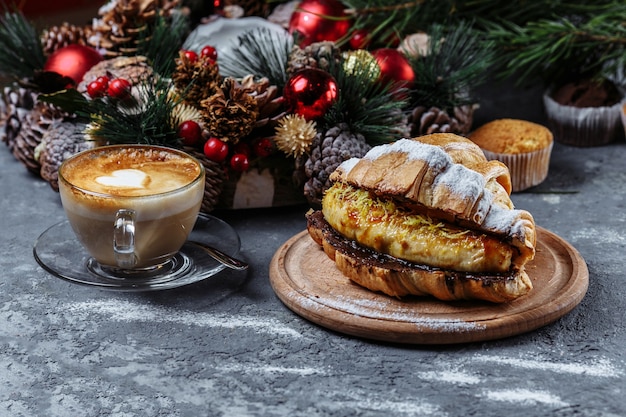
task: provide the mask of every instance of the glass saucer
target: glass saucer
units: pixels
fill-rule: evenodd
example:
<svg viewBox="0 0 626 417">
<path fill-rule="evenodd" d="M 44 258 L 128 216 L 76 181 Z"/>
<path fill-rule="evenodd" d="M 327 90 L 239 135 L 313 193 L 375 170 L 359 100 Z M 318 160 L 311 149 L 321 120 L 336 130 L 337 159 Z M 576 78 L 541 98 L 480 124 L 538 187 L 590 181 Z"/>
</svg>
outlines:
<svg viewBox="0 0 626 417">
<path fill-rule="evenodd" d="M 140 278 L 128 276 L 113 276 L 98 265 L 77 240 L 67 220 L 55 224 L 41 234 L 34 244 L 33 253 L 36 260 L 42 268 L 57 277 L 73 283 L 117 291 L 151 291 L 175 288 L 197 282 L 215 275 L 227 267 L 215 260 L 196 244 L 190 243 L 194 241 L 215 247 L 235 258 L 240 252 L 240 237 L 230 225 L 215 217 L 201 213 L 188 240 L 173 259 L 157 271 Z"/>
</svg>

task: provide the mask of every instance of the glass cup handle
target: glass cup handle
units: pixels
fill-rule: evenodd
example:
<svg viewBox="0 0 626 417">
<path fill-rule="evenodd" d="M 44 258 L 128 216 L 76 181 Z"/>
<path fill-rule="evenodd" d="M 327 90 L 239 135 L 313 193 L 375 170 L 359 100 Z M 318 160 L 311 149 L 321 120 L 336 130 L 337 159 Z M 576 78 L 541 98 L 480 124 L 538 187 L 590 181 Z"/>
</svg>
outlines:
<svg viewBox="0 0 626 417">
<path fill-rule="evenodd" d="M 135 210 L 119 209 L 116 214 L 114 226 L 113 244 L 116 262 L 119 268 L 131 268 L 135 266 L 137 260 L 135 254 Z"/>
</svg>

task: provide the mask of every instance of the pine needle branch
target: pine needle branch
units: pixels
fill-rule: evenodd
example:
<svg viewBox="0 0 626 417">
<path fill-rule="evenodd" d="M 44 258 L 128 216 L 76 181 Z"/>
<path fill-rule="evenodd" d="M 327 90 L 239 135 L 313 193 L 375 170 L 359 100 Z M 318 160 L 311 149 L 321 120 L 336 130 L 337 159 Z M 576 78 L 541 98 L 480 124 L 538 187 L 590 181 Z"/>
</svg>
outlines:
<svg viewBox="0 0 626 417">
<path fill-rule="evenodd" d="M 16 79 L 32 79 L 36 71 L 43 69 L 45 63 L 45 59 L 40 39 L 35 28 L 25 17 L 21 12 L 12 13 L 5 9 L 3 15 L 0 19 L 0 73 L 6 76 L 12 77 Z"/>
<path fill-rule="evenodd" d="M 564 18 L 552 20 L 545 19 L 520 26 L 509 23 L 492 24 L 489 28 L 489 36 L 499 47 L 502 52 L 497 62 L 503 76 L 517 76 L 520 85 L 538 77 L 550 83 L 560 79 L 567 80 L 573 78 L 587 77 L 596 79 L 611 78 L 626 67 L 626 5 L 622 4 L 611 8 L 605 12 L 584 19 Z"/>
<path fill-rule="evenodd" d="M 448 29 L 438 24 L 432 26 L 428 31 L 429 39 L 427 50 L 424 54 L 415 56 L 409 55 L 409 60 L 416 76 L 411 92 L 411 105 L 432 106 L 451 111 L 456 107 L 468 104 L 474 104 L 476 100 L 471 94 L 474 89 L 486 81 L 488 71 L 494 61 L 494 44 L 484 40 L 481 33 L 473 29 L 471 24 L 467 22 L 460 22 L 456 27 Z"/>
<path fill-rule="evenodd" d="M 362 134 L 368 143 L 373 144 L 386 143 L 398 139 L 403 136 L 403 118 L 402 109 L 406 103 L 398 98 L 399 92 L 393 92 L 390 84 L 375 82 L 376 78 L 373 74 L 375 62 L 366 60 L 362 61 L 358 60 L 349 65 L 331 64 L 329 71 L 336 79 L 340 93 L 338 99 L 324 117 L 323 123 L 328 126 L 332 126 L 342 123 L 347 123 L 352 132 Z"/>
<path fill-rule="evenodd" d="M 156 21 L 153 27 L 139 43 L 138 54 L 146 56 L 149 60 L 155 72 L 164 77 L 169 77 L 173 73 L 175 66 L 175 60 L 182 46 L 189 29 L 189 20 L 181 13 L 174 13 L 168 20 L 158 12 Z"/>
<path fill-rule="evenodd" d="M 220 73 L 225 77 L 242 78 L 253 73 L 258 78 L 267 77 L 271 84 L 283 88 L 287 81 L 286 67 L 294 44 L 293 39 L 290 35 L 265 28 L 260 28 L 246 32 L 238 37 L 238 44 L 218 57 L 218 62 L 220 66 Z"/>
</svg>

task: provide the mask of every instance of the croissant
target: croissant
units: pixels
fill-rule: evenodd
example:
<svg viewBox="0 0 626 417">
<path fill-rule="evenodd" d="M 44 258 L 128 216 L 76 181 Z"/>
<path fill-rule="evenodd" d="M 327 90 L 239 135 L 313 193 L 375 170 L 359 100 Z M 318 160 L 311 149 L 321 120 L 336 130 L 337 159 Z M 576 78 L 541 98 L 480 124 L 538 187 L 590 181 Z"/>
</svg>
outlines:
<svg viewBox="0 0 626 417">
<path fill-rule="evenodd" d="M 434 134 L 374 147 L 363 158 L 346 160 L 329 176 L 333 184 L 323 196 L 321 211 L 307 214 L 309 233 L 348 278 L 367 288 L 398 297 L 409 295 L 430 295 L 443 300 L 480 299 L 496 302 L 509 301 L 525 294 L 532 289 L 532 283 L 524 270 L 524 265 L 534 258 L 536 241 L 535 222 L 530 212 L 515 209 L 510 198 L 511 187 L 510 176 L 506 166 L 497 161 L 487 161 L 479 148 L 469 140 L 453 134 Z"/>
</svg>

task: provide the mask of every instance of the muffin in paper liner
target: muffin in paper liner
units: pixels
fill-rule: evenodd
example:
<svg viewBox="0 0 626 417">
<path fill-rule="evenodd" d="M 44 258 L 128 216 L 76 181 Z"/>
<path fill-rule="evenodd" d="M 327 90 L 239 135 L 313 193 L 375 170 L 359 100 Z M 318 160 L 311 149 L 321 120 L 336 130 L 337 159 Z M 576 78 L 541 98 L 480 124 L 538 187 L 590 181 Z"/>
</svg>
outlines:
<svg viewBox="0 0 626 417">
<path fill-rule="evenodd" d="M 539 184 L 545 180 L 548 174 L 550 159 L 554 142 L 552 132 L 545 126 L 524 120 L 512 119 L 497 119 L 480 126 L 470 134 L 469 138 L 480 147 L 488 160 L 497 160 L 505 164 L 510 172 L 512 188 L 512 192 L 519 192 Z"/>
<path fill-rule="evenodd" d="M 546 92 L 543 97 L 546 115 L 555 140 L 563 144 L 579 147 L 589 147 L 606 145 L 622 137 L 623 126 L 620 122 L 620 115 L 623 106 L 620 102 L 612 106 L 592 107 L 578 107 L 559 104 L 550 96 L 550 92 Z"/>
<path fill-rule="evenodd" d="M 553 146 L 553 141 L 546 148 L 531 152 L 516 154 L 504 154 L 492 152 L 482 149 L 485 156 L 488 160 L 498 160 L 504 163 L 510 171 L 512 187 L 512 192 L 517 192 L 525 190 L 541 183 L 547 178 L 551 154 Z"/>
</svg>

